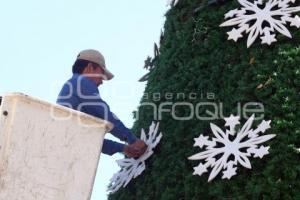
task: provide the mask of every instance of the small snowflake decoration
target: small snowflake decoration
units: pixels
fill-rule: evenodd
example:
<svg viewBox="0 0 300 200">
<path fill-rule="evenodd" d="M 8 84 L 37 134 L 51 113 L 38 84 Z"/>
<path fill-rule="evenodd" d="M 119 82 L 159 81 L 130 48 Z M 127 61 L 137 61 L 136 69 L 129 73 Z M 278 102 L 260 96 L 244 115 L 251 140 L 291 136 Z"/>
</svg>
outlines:
<svg viewBox="0 0 300 200">
<path fill-rule="evenodd" d="M 233 40 L 236 42 L 238 39 L 243 37 L 242 33 L 246 32 L 248 35 L 247 43 L 247 47 L 251 46 L 260 34 L 261 43 L 270 45 L 272 43 L 277 41 L 275 37 L 276 36 L 275 32 L 277 31 L 282 34 L 292 39 L 292 37 L 289 31 L 286 27 L 287 22 L 290 23 L 290 26 L 294 26 L 300 29 L 300 16 L 293 14 L 300 11 L 300 6 L 294 7 L 290 7 L 290 3 L 295 3 L 295 0 L 270 0 L 264 4 L 265 1 L 261 0 L 254 0 L 253 3 L 247 0 L 237 0 L 244 8 L 232 10 L 225 14 L 225 19 L 233 18 L 225 22 L 220 25 L 221 27 L 230 26 L 238 26 L 238 28 L 233 28 L 231 31 L 227 32 L 228 36 L 228 40 Z"/>
<path fill-rule="evenodd" d="M 168 5 L 172 6 L 176 6 L 179 1 L 180 0 L 167 0 L 167 6 L 170 6 Z"/>
<path fill-rule="evenodd" d="M 110 185 L 109 185 L 107 190 L 113 193 L 120 189 L 123 185 L 124 188 L 133 178 L 135 178 L 141 174 L 145 169 L 145 161 L 154 153 L 153 150 L 158 144 L 160 141 L 162 137 L 162 133 L 157 134 L 159 133 L 158 132 L 159 123 L 155 124 L 153 121 L 151 125 L 149 128 L 148 139 L 146 136 L 144 129 L 142 129 L 141 134 L 141 140 L 143 140 L 148 146 L 147 150 L 146 151 L 142 156 L 137 159 L 131 158 L 127 158 L 119 160 L 117 160 L 117 162 L 121 169 L 118 173 L 114 174 L 110 181 Z"/>
<path fill-rule="evenodd" d="M 193 175 L 197 175 L 201 176 L 203 173 L 208 172 L 208 167 L 213 168 L 208 178 L 208 182 L 212 181 L 223 169 L 223 179 L 229 179 L 236 174 L 237 167 L 235 167 L 238 163 L 247 168 L 251 169 L 251 165 L 248 157 L 252 156 L 262 158 L 268 153 L 269 148 L 259 144 L 264 143 L 277 135 L 273 134 L 260 136 L 259 133 L 263 133 L 270 128 L 270 121 L 263 120 L 255 130 L 251 129 L 255 116 L 253 115 L 249 118 L 242 128 L 236 134 L 236 125 L 240 124 L 238 116 L 232 116 L 225 118 L 226 124 L 224 125 L 230 128 L 224 132 L 214 124 L 209 124 L 214 135 L 213 139 L 209 141 L 209 137 L 201 134 L 198 138 L 194 138 L 195 142 L 194 146 L 198 146 L 201 148 L 205 147 L 205 150 L 188 158 L 191 160 L 205 160 L 207 163 L 200 163 L 196 168 L 195 166 Z M 228 160 L 233 154 L 234 160 Z M 222 144 L 222 147 L 217 147 L 217 143 Z M 230 137 L 234 137 L 234 139 L 230 139 Z"/>
</svg>

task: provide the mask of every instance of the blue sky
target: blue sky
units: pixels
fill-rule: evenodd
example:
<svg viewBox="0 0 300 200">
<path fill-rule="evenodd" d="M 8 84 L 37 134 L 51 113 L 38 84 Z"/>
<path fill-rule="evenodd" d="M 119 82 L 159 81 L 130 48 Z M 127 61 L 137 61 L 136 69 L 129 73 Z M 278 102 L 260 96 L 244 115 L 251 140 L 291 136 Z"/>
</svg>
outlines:
<svg viewBox="0 0 300 200">
<path fill-rule="evenodd" d="M 159 41 L 159 36 L 165 20 L 164 15 L 168 8 L 165 0 L 118 0 L 88 0 L 84 1 L 72 0 L 54 0 L 48 1 L 34 0 L 20 1 L 13 0 L 9 1 L 1 1 L 0 12 L 0 22 L 1 26 L 0 39 L 0 95 L 11 92 L 20 92 L 54 103 L 61 86 L 71 75 L 71 66 L 80 50 L 92 48 L 99 50 L 105 56 L 108 69 L 116 75 L 112 81 L 106 82 L 99 88 L 102 97 L 110 106 L 112 110 L 129 128 L 133 125 L 132 111 L 136 109 L 142 96 L 145 84 L 136 81 L 148 71 L 143 69 L 144 61 L 148 55 L 153 56 L 153 43 Z M 100 161 L 93 191 L 92 200 L 106 200 L 106 188 L 112 175 L 119 169 L 114 160 L 122 158 L 121 155 L 108 156 L 101 155 Z M 107 135 L 108 139 L 114 137 Z"/>
</svg>

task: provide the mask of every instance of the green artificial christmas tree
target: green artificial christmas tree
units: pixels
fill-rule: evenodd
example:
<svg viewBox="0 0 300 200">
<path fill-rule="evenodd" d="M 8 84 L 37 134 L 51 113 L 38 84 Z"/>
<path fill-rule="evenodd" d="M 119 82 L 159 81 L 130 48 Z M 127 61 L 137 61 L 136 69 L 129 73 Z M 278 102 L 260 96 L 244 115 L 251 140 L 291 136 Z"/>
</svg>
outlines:
<svg viewBox="0 0 300 200">
<path fill-rule="evenodd" d="M 146 161 L 146 169 L 141 175 L 134 179 L 125 187 L 110 195 L 109 200 L 168 200 L 267 199 L 300 199 L 300 32 L 300 20 L 297 16 L 300 2 L 288 0 L 252 1 L 241 0 L 225 1 L 184 0 L 178 2 L 167 12 L 163 35 L 160 42 L 159 54 L 152 60 L 154 66 L 150 70 L 147 85 L 139 109 L 135 114 L 136 120 L 133 128 L 134 132 L 140 132 L 141 128 L 149 127 L 152 121 L 160 121 L 159 129 L 163 134 L 161 141 L 154 151 L 154 155 Z M 240 124 L 237 124 L 237 130 L 247 123 L 253 113 L 256 117 L 251 125 L 254 130 L 263 120 L 266 130 L 262 135 L 276 135 L 262 147 L 266 155 L 261 159 L 256 156 L 249 157 L 251 164 L 251 169 L 237 164 L 236 174 L 229 179 L 222 177 L 222 171 L 212 180 L 208 181 L 212 167 L 200 176 L 194 173 L 194 168 L 199 165 L 200 160 L 193 160 L 187 159 L 205 149 L 198 146 L 193 146 L 200 133 L 205 138 L 211 141 L 214 136 L 210 124 L 214 124 L 225 132 L 226 126 L 224 119 L 230 116 L 238 116 Z M 245 9 L 245 5 L 249 7 L 264 10 L 266 4 L 270 6 L 269 11 L 277 11 L 272 17 L 274 27 L 265 19 L 254 28 L 258 18 L 249 20 L 246 24 L 244 15 L 256 16 L 253 10 Z M 272 12 L 266 12 L 257 16 L 261 18 Z M 222 149 L 222 144 L 216 141 L 216 146 Z M 228 160 L 234 161 L 233 156 L 229 156 Z M 266 128 L 268 121 L 271 128 Z M 247 148 L 239 150 L 247 152 Z M 224 25 L 227 20 L 232 21 Z M 230 139 L 235 138 L 229 134 Z"/>
</svg>

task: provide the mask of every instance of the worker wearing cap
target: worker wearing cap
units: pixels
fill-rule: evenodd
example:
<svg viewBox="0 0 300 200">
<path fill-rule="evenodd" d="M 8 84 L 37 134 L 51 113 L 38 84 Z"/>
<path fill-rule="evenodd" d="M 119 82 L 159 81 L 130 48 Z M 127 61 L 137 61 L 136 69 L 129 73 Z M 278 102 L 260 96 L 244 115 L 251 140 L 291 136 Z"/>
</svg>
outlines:
<svg viewBox="0 0 300 200">
<path fill-rule="evenodd" d="M 130 145 L 125 145 L 111 140 L 105 139 L 103 144 L 102 153 L 112 155 L 117 152 L 124 152 L 129 157 L 139 157 L 146 151 L 147 145 L 141 140 L 137 139 L 135 135 L 111 112 L 107 103 L 101 99 L 98 88 L 99 85 L 101 85 L 103 80 L 110 80 L 113 78 L 113 74 L 107 70 L 104 58 L 101 53 L 95 50 L 89 49 L 80 52 L 73 66 L 73 75 L 63 86 L 58 97 L 57 102 L 58 104 L 69 107 L 108 121 L 112 123 L 114 127 L 111 131 L 112 134 L 121 140 L 126 142 Z"/>
</svg>

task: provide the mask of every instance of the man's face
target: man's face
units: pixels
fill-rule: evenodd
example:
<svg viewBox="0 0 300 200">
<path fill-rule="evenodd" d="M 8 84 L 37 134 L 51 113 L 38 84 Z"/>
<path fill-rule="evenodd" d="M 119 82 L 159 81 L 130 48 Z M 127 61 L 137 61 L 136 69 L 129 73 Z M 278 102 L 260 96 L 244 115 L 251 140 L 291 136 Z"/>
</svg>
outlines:
<svg viewBox="0 0 300 200">
<path fill-rule="evenodd" d="M 98 65 L 94 63 L 89 63 L 87 67 L 85 68 L 84 73 L 88 78 L 95 82 L 97 86 L 100 86 L 103 82 L 104 78 L 105 80 L 104 70 Z"/>
</svg>

